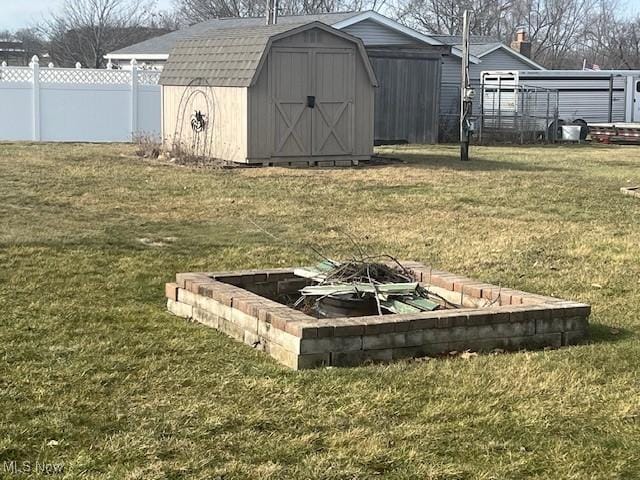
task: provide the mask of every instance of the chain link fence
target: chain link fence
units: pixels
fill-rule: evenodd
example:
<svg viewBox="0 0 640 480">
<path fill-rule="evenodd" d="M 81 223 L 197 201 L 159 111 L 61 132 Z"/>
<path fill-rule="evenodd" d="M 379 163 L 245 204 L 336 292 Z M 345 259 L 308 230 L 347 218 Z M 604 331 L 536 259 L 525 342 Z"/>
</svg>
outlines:
<svg viewBox="0 0 640 480">
<path fill-rule="evenodd" d="M 551 143 L 557 141 L 559 137 L 558 130 L 559 126 L 558 113 L 559 94 L 557 90 L 521 85 L 508 84 L 502 85 L 499 81 L 494 84 L 472 84 L 475 94 L 473 105 L 474 143 L 479 144 L 512 143 L 526 144 L 535 143 Z M 439 142 L 455 142 L 459 141 L 460 85 L 444 83 L 441 90 Z"/>
</svg>

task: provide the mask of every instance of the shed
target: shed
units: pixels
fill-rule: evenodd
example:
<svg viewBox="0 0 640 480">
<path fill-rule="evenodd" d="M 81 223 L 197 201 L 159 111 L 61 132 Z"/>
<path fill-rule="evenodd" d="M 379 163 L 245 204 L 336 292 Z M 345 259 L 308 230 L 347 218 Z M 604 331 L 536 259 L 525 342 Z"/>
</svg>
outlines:
<svg viewBox="0 0 640 480">
<path fill-rule="evenodd" d="M 266 164 L 333 161 L 350 162 L 368 159 L 373 152 L 375 76 L 361 40 L 318 21 L 299 25 L 269 25 L 212 31 L 202 36 L 180 40 L 173 48 L 161 75 L 162 95 L 162 130 L 165 147 L 181 149 L 196 155 L 252 164 Z"/>
</svg>

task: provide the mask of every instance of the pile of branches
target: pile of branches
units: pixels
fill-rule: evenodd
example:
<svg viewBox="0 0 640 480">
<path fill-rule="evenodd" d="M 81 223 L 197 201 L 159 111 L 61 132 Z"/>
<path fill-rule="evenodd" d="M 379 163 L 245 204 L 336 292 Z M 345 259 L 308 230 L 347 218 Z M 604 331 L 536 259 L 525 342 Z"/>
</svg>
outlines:
<svg viewBox="0 0 640 480">
<path fill-rule="evenodd" d="M 327 273 L 321 284 L 340 283 L 369 283 L 373 284 L 378 283 L 410 283 L 416 281 L 407 269 L 405 269 L 398 261 L 397 266 L 389 266 L 383 263 L 360 261 L 349 261 L 342 263 L 333 262 L 337 265 L 334 269 Z"/>
<path fill-rule="evenodd" d="M 317 283 L 300 290 L 300 297 L 294 306 L 321 317 L 344 316 L 354 316 L 391 313 L 413 313 L 438 309 L 445 306 L 441 299 L 436 298 L 416 281 L 410 271 L 394 259 L 388 263 L 379 262 L 381 256 L 362 260 L 352 260 L 341 263 L 328 259 L 311 268 L 296 269 L 296 275 L 313 280 Z"/>
</svg>

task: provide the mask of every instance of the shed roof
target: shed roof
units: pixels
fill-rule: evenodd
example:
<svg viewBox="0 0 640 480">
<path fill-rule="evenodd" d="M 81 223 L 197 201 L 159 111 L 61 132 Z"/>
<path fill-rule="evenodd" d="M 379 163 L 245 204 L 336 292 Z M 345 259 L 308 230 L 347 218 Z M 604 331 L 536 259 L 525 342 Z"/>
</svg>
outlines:
<svg viewBox="0 0 640 480">
<path fill-rule="evenodd" d="M 162 85 L 174 85 L 178 86 L 197 85 L 236 87 L 249 87 L 254 83 L 273 41 L 313 28 L 319 28 L 346 39 L 357 45 L 361 57 L 369 74 L 372 84 L 376 85 L 375 77 L 362 43 L 359 39 L 317 21 L 313 23 L 264 25 L 212 31 L 200 36 L 179 40 L 172 50 L 158 82 Z"/>
</svg>

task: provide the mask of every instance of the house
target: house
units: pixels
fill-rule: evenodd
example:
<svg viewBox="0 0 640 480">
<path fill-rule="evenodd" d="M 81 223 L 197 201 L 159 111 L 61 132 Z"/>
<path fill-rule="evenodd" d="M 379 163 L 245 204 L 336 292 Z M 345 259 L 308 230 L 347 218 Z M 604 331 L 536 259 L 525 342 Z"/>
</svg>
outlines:
<svg viewBox="0 0 640 480">
<path fill-rule="evenodd" d="M 0 38 L 0 62 L 4 62 L 10 65 L 24 66 L 28 64 L 28 53 L 26 50 L 22 41 L 4 38 Z"/>
<path fill-rule="evenodd" d="M 162 92 L 162 133 L 165 148 L 199 156 L 260 165 L 285 164 L 351 165 L 370 158 L 373 152 L 374 102 L 376 79 L 367 54 L 360 39 L 318 21 L 300 25 L 292 23 L 214 30 L 192 38 L 178 40 L 173 48 L 160 77 Z"/>
<path fill-rule="evenodd" d="M 510 48 L 493 37 L 481 36 L 471 36 L 469 48 L 470 53 L 469 74 L 470 82 L 473 87 L 480 86 L 481 71 L 496 70 L 545 70 L 545 68 L 528 57 L 531 48 L 524 32 L 520 30 Z M 461 61 L 462 53 L 461 36 L 451 35 L 434 35 L 433 37 L 442 43 L 451 47 L 451 53 L 444 54 L 442 59 L 440 107 L 440 141 L 447 141 L 457 137 L 460 106 L 460 82 L 462 65 Z M 474 111 L 479 105 L 479 100 L 474 103 Z"/>
<path fill-rule="evenodd" d="M 375 139 L 378 144 L 391 142 L 436 143 L 452 118 L 451 113 L 457 110 L 461 62 L 460 37 L 423 34 L 372 11 L 278 17 L 278 25 L 295 25 L 318 21 L 361 39 L 368 54 L 378 82 L 375 98 Z M 223 29 L 251 28 L 266 24 L 264 18 L 221 18 L 203 22 L 111 52 L 105 57 L 113 63 L 129 63 L 133 59 L 148 66 L 161 66 L 166 61 L 173 46 L 180 40 Z M 481 70 L 495 70 L 499 64 L 509 69 L 542 68 L 523 54 L 493 39 L 475 38 L 472 45 L 472 80 L 479 79 Z"/>
</svg>

